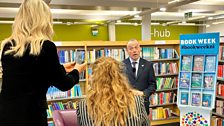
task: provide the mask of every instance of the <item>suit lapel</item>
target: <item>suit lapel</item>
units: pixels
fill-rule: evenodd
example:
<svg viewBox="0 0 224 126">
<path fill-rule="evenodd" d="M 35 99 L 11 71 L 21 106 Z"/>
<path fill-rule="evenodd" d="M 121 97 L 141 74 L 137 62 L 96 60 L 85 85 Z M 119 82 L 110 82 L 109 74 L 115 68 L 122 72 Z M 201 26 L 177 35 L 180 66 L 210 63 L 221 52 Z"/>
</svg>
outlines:
<svg viewBox="0 0 224 126">
<path fill-rule="evenodd" d="M 140 57 L 138 69 L 137 77 L 136 81 L 142 73 L 142 70 L 143 72 L 145 65 L 145 63 Z"/>
</svg>

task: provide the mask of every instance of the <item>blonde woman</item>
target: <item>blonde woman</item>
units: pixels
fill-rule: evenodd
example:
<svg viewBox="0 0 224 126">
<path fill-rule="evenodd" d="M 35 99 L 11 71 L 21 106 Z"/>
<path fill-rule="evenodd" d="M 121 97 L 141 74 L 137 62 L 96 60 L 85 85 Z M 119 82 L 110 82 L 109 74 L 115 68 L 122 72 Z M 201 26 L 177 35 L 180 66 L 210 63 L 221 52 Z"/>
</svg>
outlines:
<svg viewBox="0 0 224 126">
<path fill-rule="evenodd" d="M 60 65 L 57 54 L 56 46 L 51 42 L 54 33 L 52 23 L 52 17 L 49 6 L 42 0 L 24 0 L 20 7 L 14 23 L 12 27 L 12 32 L 11 36 L 2 42 L 1 49 L 2 49 L 1 58 L 3 73 L 2 79 L 3 79 L 0 95 L 0 126 L 47 126 L 47 117 L 46 110 L 47 106 L 46 99 L 46 93 L 49 86 L 53 85 L 63 91 L 69 90 L 71 88 L 77 83 L 79 82 L 79 72 L 82 72 L 85 68 L 85 64 L 77 65 L 74 63 L 69 63 L 62 65 Z"/>
<path fill-rule="evenodd" d="M 133 91 L 130 87 L 128 81 L 123 72 L 123 67 L 121 63 L 110 57 L 104 57 L 98 59 L 93 63 L 92 70 L 92 74 L 90 84 L 90 89 L 85 100 L 78 102 L 77 107 L 77 114 L 79 126 L 149 126 L 149 121 L 144 105 L 144 99 L 141 98 L 141 96 L 135 96 L 135 92 L 139 91 Z"/>
</svg>

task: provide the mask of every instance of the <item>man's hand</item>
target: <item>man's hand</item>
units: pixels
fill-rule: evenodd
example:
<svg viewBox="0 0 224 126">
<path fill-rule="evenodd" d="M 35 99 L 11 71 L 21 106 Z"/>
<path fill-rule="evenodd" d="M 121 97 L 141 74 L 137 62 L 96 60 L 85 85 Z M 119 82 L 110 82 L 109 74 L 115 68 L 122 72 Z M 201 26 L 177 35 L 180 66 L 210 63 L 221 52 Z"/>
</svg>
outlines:
<svg viewBox="0 0 224 126">
<path fill-rule="evenodd" d="M 74 68 L 76 64 L 76 62 L 71 62 L 63 64 L 64 67 L 67 73 L 71 72 Z"/>
</svg>

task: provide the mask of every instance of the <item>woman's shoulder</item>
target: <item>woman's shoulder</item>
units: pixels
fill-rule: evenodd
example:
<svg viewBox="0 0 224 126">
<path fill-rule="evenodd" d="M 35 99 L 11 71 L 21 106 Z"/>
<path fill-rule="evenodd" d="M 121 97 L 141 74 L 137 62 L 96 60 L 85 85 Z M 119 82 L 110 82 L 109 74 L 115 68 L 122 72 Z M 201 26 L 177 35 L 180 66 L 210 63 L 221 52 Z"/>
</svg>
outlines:
<svg viewBox="0 0 224 126">
<path fill-rule="evenodd" d="M 56 47 L 56 45 L 54 44 L 55 43 L 49 40 L 45 40 L 44 42 L 43 40 L 43 47 Z"/>
</svg>

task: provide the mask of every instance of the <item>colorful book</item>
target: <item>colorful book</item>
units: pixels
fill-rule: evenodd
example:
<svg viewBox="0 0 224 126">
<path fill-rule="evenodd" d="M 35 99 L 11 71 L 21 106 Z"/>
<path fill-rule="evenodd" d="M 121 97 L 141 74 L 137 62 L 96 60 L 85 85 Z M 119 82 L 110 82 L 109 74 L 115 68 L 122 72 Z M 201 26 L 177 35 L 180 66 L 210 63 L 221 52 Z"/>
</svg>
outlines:
<svg viewBox="0 0 224 126">
<path fill-rule="evenodd" d="M 201 101 L 201 97 L 200 93 L 192 93 L 192 101 L 191 102 L 192 106 L 200 106 Z"/>
<path fill-rule="evenodd" d="M 204 77 L 204 88 L 207 89 L 213 89 L 215 81 L 215 74 L 205 74 Z"/>
<path fill-rule="evenodd" d="M 182 56 L 181 69 L 181 71 L 191 71 L 191 56 Z"/>
<path fill-rule="evenodd" d="M 193 67 L 193 71 L 203 71 L 204 65 L 204 56 L 194 56 L 194 62 Z"/>
<path fill-rule="evenodd" d="M 179 86 L 183 88 L 188 88 L 190 83 L 190 73 L 188 72 L 181 72 L 180 79 L 180 84 L 179 82 L 180 85 Z"/>
<path fill-rule="evenodd" d="M 212 99 L 212 94 L 203 94 L 202 99 L 202 106 L 207 107 L 211 107 Z"/>
<path fill-rule="evenodd" d="M 206 56 L 205 61 L 205 71 L 208 72 L 216 72 L 216 56 Z"/>
<path fill-rule="evenodd" d="M 201 88 L 202 82 L 202 74 L 198 73 L 193 73 L 191 79 L 192 77 L 191 82 L 191 87 L 194 88 Z"/>
<path fill-rule="evenodd" d="M 180 104 L 184 105 L 188 105 L 188 96 L 189 96 L 188 92 L 182 92 L 180 93 L 181 97 L 180 96 L 181 100 L 180 98 Z"/>
</svg>

